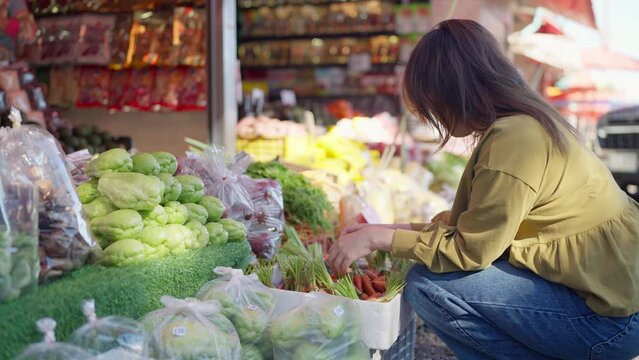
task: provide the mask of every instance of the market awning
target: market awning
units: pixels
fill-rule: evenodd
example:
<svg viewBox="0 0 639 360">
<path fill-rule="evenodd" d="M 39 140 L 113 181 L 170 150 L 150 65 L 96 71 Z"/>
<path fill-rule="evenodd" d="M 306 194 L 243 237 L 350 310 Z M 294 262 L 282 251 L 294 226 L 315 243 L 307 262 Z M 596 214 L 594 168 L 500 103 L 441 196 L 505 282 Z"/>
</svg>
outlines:
<svg viewBox="0 0 639 360">
<path fill-rule="evenodd" d="M 508 38 L 509 49 L 512 53 L 525 56 L 537 62 L 551 66 L 563 70 L 581 70 L 584 66 L 580 52 L 576 44 L 565 36 L 539 33 L 525 34 L 521 32 L 511 34 Z"/>
<path fill-rule="evenodd" d="M 527 0 L 528 5 L 543 7 L 572 20 L 576 21 L 591 27 L 596 28 L 596 22 L 591 0 Z"/>
</svg>

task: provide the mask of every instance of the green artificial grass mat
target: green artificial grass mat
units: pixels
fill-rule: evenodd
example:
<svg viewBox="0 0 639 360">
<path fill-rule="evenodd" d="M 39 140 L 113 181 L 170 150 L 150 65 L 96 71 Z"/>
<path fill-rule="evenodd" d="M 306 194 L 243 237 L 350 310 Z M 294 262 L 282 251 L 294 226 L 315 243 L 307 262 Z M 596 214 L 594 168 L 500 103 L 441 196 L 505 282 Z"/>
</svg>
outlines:
<svg viewBox="0 0 639 360">
<path fill-rule="evenodd" d="M 159 300 L 162 295 L 169 295 L 179 298 L 192 297 L 202 285 L 214 277 L 212 270 L 217 266 L 226 266 L 245 269 L 250 260 L 250 248 L 247 242 L 237 242 L 218 247 L 208 247 L 174 256 L 169 256 L 122 268 L 109 268 L 96 265 L 88 265 L 77 270 L 62 278 L 39 288 L 37 292 L 0 305 L 0 359 L 11 359 L 20 354 L 28 344 L 42 341 L 42 335 L 36 331 L 35 322 L 40 318 L 49 317 L 57 321 L 56 336 L 59 341 L 66 341 L 74 330 L 87 322 L 81 311 L 81 300 L 92 298 L 96 300 L 96 311 L 98 316 L 118 315 L 136 319 L 161 307 Z"/>
</svg>

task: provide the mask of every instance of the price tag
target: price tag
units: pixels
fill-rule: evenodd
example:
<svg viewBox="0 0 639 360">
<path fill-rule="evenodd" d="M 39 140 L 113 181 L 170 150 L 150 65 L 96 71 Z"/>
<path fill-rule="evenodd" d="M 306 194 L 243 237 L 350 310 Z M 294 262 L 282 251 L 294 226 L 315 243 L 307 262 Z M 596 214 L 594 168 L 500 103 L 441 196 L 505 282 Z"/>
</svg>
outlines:
<svg viewBox="0 0 639 360">
<path fill-rule="evenodd" d="M 345 310 L 340 306 L 335 307 L 333 311 L 336 316 L 340 318 L 342 317 L 345 312 Z"/>
<path fill-rule="evenodd" d="M 174 327 L 172 330 L 172 332 L 173 336 L 180 337 L 182 337 L 186 335 L 186 328 L 184 327 Z"/>
<path fill-rule="evenodd" d="M 291 90 L 281 90 L 280 95 L 281 101 L 283 105 L 288 106 L 295 106 L 297 105 L 296 96 L 295 92 Z"/>
<path fill-rule="evenodd" d="M 349 57 L 348 66 L 348 73 L 354 74 L 363 73 L 369 71 L 372 67 L 372 61 L 370 53 L 360 53 L 358 54 L 353 54 Z"/>
</svg>

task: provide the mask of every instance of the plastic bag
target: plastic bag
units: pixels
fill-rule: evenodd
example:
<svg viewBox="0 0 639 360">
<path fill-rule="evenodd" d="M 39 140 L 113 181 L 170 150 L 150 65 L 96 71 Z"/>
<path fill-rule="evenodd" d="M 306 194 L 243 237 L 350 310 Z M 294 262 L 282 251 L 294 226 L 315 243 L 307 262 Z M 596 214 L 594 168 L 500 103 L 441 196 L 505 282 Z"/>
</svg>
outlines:
<svg viewBox="0 0 639 360">
<path fill-rule="evenodd" d="M 11 300 L 36 289 L 40 270 L 38 254 L 38 196 L 35 186 L 22 174 L 9 171 L 7 158 L 0 154 L 0 302 Z"/>
<path fill-rule="evenodd" d="M 280 245 L 285 223 L 284 218 L 284 210 L 282 190 L 280 184 L 276 180 L 266 179 L 252 179 L 246 176 L 242 176 L 241 182 L 245 187 L 250 195 L 254 210 L 253 220 L 247 230 L 247 238 L 254 253 L 262 258 L 272 259 Z"/>
<path fill-rule="evenodd" d="M 224 204 L 226 208 L 223 217 L 228 217 L 242 223 L 248 228 L 252 221 L 254 210 L 250 195 L 240 180 L 241 175 L 246 171 L 252 160 L 246 153 L 239 153 L 231 158 L 227 155 L 222 147 L 213 145 L 199 154 L 189 152 L 186 159 L 181 165 L 181 169 L 182 173 L 196 175 L 200 177 L 204 183 L 206 188 L 206 194 L 219 198 Z"/>
<path fill-rule="evenodd" d="M 7 169 L 16 174 L 24 174 L 39 190 L 39 243 L 41 272 L 40 280 L 58 275 L 81 266 L 87 258 L 94 243 L 90 235 L 89 227 L 84 217 L 82 207 L 66 164 L 65 157 L 59 145 L 52 135 L 39 127 L 29 126 L 20 126 L 21 119 L 17 110 L 12 109 L 13 129 L 4 129 L 0 134 L 0 154 L 8 160 Z"/>
<path fill-rule="evenodd" d="M 255 351 L 261 353 L 261 358 L 266 359 L 272 358 L 272 345 L 268 336 L 268 330 L 275 308 L 274 299 L 268 288 L 261 283 L 256 274 L 246 275 L 240 270 L 227 267 L 215 267 L 214 272 L 218 277 L 204 285 L 199 291 L 196 297 L 202 300 L 217 300 L 223 307 L 223 314 L 229 318 L 235 327 L 240 339 L 243 354 Z"/>
<path fill-rule="evenodd" d="M 370 359 L 370 352 L 362 351 L 361 336 L 361 325 L 360 312 L 349 300 L 319 292 L 314 292 L 305 295 L 300 305 L 276 318 L 273 322 L 271 328 L 271 338 L 274 349 L 274 358 L 280 360 L 319 359 L 342 359 L 347 358 L 351 360 L 359 359 L 366 360 Z"/>
<path fill-rule="evenodd" d="M 141 324 L 134 320 L 128 318 L 115 316 L 110 316 L 102 318 L 97 318 L 95 311 L 95 301 L 92 299 L 82 301 L 82 310 L 88 321 L 89 322 L 76 330 L 71 337 L 71 343 L 80 347 L 95 355 L 118 349 L 120 353 L 127 352 L 133 355 L 144 356 L 148 356 L 148 340 Z"/>
<path fill-rule="evenodd" d="M 40 343 L 30 345 L 16 360 L 40 360 L 44 359 L 51 360 L 86 360 L 94 358 L 91 354 L 73 345 L 55 342 L 55 331 L 56 323 L 53 319 L 47 318 L 37 320 L 36 324 L 38 331 L 44 334 L 44 340 Z"/>
<path fill-rule="evenodd" d="M 151 357 L 164 360 L 195 359 L 224 360 L 239 360 L 241 351 L 239 338 L 232 324 L 222 313 L 222 308 L 218 301 L 199 301 L 193 298 L 177 299 L 170 296 L 164 296 L 159 300 L 166 307 L 148 314 L 141 320 L 146 330 L 151 334 L 149 341 Z"/>
</svg>

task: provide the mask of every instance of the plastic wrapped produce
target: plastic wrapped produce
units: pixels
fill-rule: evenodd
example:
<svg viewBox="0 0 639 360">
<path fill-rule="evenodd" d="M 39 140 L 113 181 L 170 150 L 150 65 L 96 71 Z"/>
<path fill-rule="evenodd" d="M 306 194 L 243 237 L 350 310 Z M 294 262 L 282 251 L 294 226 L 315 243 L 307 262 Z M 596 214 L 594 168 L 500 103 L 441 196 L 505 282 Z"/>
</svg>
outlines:
<svg viewBox="0 0 639 360">
<path fill-rule="evenodd" d="M 19 173 L 13 173 L 9 171 L 9 160 L 0 154 L 0 303 L 16 298 L 23 294 L 34 290 L 37 286 L 40 269 L 38 254 L 38 195 L 35 187 L 26 177 Z"/>
<path fill-rule="evenodd" d="M 93 359 L 93 355 L 76 346 L 69 344 L 56 342 L 54 331 L 57 323 L 52 319 L 48 318 L 43 318 L 36 322 L 37 330 L 44 334 L 44 340 L 40 343 L 29 345 L 21 355 L 17 357 L 17 360 L 40 360 L 44 359 L 51 360 L 86 360 Z"/>
<path fill-rule="evenodd" d="M 240 360 L 240 343 L 238 335 L 232 324 L 222 313 L 222 306 L 216 300 L 202 301 L 193 298 L 177 299 L 170 296 L 163 296 L 160 301 L 164 304 L 165 308 L 149 313 L 141 320 L 147 331 L 151 334 L 150 343 L 151 356 L 158 359 L 173 360 L 183 359 Z"/>
<path fill-rule="evenodd" d="M 223 308 L 223 314 L 231 320 L 240 338 L 241 343 L 244 353 L 246 348 L 253 348 L 258 351 L 262 359 L 272 358 L 272 349 L 267 331 L 275 308 L 274 299 L 267 287 L 263 285 L 255 274 L 245 275 L 241 270 L 225 267 L 218 267 L 213 270 L 218 277 L 203 286 L 195 297 L 204 300 L 218 300 Z M 244 354 L 243 359 L 249 357 Z"/>
<path fill-rule="evenodd" d="M 23 174 L 37 187 L 39 194 L 39 226 L 40 278 L 42 279 L 60 275 L 65 272 L 80 266 L 85 262 L 94 243 L 87 223 L 84 217 L 82 206 L 67 166 L 64 154 L 53 136 L 41 128 L 27 125 L 21 126 L 21 119 L 16 109 L 12 109 L 12 118 L 14 125 L 13 129 L 3 130 L 0 134 L 0 153 L 3 158 L 12 159 L 6 166 L 7 170 L 15 174 Z"/>
<path fill-rule="evenodd" d="M 248 227 L 252 221 L 254 208 L 250 195 L 242 184 L 240 178 L 250 164 L 252 160 L 246 153 L 240 153 L 231 158 L 226 154 L 223 148 L 214 145 L 209 147 L 199 154 L 193 153 L 187 153 L 187 158 L 181 165 L 181 173 L 197 175 L 204 183 L 206 194 L 219 198 L 225 206 L 225 211 L 224 216 L 232 219 L 241 222 Z"/>
<path fill-rule="evenodd" d="M 147 337 L 142 326 L 139 322 L 128 318 L 115 316 L 110 316 L 98 319 L 95 310 L 95 301 L 92 299 L 82 301 L 82 310 L 88 321 L 86 324 L 76 330 L 71 337 L 71 343 L 80 347 L 95 355 L 107 352 L 115 349 L 119 349 L 139 355 L 144 356 L 148 356 L 148 342 Z"/>
<path fill-rule="evenodd" d="M 250 195 L 254 209 L 254 213 L 253 220 L 247 230 L 247 238 L 254 253 L 262 258 L 272 259 L 281 242 L 282 235 L 284 230 L 284 210 L 282 189 L 280 185 L 276 180 L 266 179 L 252 179 L 244 176 L 241 180 Z"/>
<path fill-rule="evenodd" d="M 270 333 L 274 349 L 274 357 L 279 360 L 318 359 L 370 359 L 370 357 L 346 357 L 352 354 L 358 355 L 357 349 L 362 346 L 360 340 L 361 322 L 359 310 L 347 299 L 333 296 L 318 292 L 314 292 L 306 295 L 299 306 L 273 320 Z"/>
</svg>

